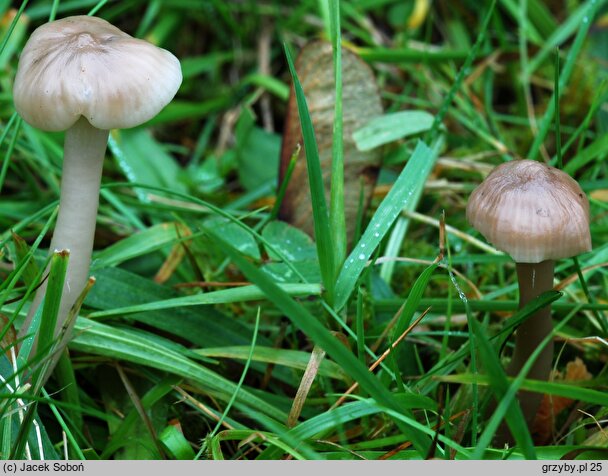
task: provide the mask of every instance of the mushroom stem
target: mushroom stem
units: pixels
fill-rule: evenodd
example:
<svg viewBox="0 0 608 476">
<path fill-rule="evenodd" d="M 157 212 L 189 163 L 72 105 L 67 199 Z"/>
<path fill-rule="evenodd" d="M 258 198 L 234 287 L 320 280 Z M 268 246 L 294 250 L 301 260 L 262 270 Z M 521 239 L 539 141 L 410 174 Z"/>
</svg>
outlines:
<svg viewBox="0 0 608 476">
<path fill-rule="evenodd" d="M 551 332 L 553 328 L 550 306 L 546 306 L 532 315 L 518 327 L 515 340 L 515 347 L 512 359 L 507 371 L 509 375 L 513 376 L 519 373 L 530 356 L 540 344 Z M 554 260 L 548 260 L 538 263 L 516 263 L 520 294 L 519 309 L 523 308 L 526 304 L 543 293 L 553 289 L 554 269 Z M 541 380 L 547 380 L 551 369 L 553 352 L 553 341 L 550 341 L 542 351 L 527 374 L 527 378 Z M 519 395 L 519 399 L 522 410 L 530 428 L 543 396 L 538 393 L 521 391 Z"/>
<path fill-rule="evenodd" d="M 95 229 L 103 162 L 108 139 L 109 131 L 95 128 L 82 116 L 73 126 L 66 131 L 64 147 L 64 157 L 62 174 L 59 212 L 50 248 L 51 251 L 58 249 L 66 249 L 70 251 L 70 255 L 55 332 L 56 337 L 68 317 L 69 311 L 84 288 L 88 277 Z M 21 337 L 30 332 L 29 325 L 46 292 L 46 281 L 38 290 L 20 332 Z M 71 334 L 73 323 L 62 338 L 62 342 L 67 342 Z"/>
</svg>

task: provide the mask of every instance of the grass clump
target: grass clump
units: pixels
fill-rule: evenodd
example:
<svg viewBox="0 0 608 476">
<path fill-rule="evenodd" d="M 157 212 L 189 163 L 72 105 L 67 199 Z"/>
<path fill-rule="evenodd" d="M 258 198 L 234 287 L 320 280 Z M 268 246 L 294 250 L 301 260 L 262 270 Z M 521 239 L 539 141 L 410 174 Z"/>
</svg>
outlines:
<svg viewBox="0 0 608 476">
<path fill-rule="evenodd" d="M 1 454 L 4 458 L 201 459 L 520 459 L 559 459 L 578 452 L 589 458 L 605 457 L 606 379 L 606 138 L 604 1 L 485 3 L 482 9 L 474 2 L 415 2 L 427 7 L 412 10 L 395 1 L 298 2 L 293 5 L 240 2 L 23 2 L 18 10 L 1 1 L 0 191 L 2 354 Z M 52 18 L 91 12 L 172 52 L 182 61 L 184 82 L 175 100 L 145 126 L 111 133 L 104 171 L 92 269 L 95 278 L 76 319 L 74 336 L 45 388 L 35 384 L 54 348 L 24 359 L 31 342 L 14 338 L 44 269 L 59 193 L 62 134 L 40 132 L 17 118 L 12 103 L 12 83 L 19 54 L 30 31 Z M 469 193 L 498 163 L 524 157 L 557 164 L 579 181 L 591 204 L 593 251 L 556 265 L 556 287 L 518 311 L 515 270 L 509 258 L 496 250 L 466 223 L 465 208 Z M 524 319 L 552 302 L 555 349 L 552 378 L 547 382 L 506 377 L 503 369 L 512 352 L 511 334 Z M 288 192 L 277 179 L 289 108 L 297 108 L 304 148 L 286 153 L 305 164 L 313 198 L 314 239 L 275 217 Z M 295 57 L 308 41 L 319 38 L 332 44 L 331 84 L 329 133 L 315 129 L 316 104 L 310 104 Z M 351 136 L 339 133 L 348 129 L 348 70 L 342 47 L 358 55 L 376 79 L 384 111 Z M 369 199 L 346 204 L 341 198 L 362 184 L 349 181 L 349 145 L 381 151 L 384 164 L 376 169 Z M 515 402 L 519 389 L 544 394 L 538 421 L 529 428 Z M 516 440 L 507 451 L 492 440 L 505 420 Z M 326 141 L 333 161 L 331 174 L 321 166 Z M 52 256 L 57 281 L 61 279 L 61 257 Z M 355 226 L 345 218 L 348 207 L 355 209 Z"/>
</svg>

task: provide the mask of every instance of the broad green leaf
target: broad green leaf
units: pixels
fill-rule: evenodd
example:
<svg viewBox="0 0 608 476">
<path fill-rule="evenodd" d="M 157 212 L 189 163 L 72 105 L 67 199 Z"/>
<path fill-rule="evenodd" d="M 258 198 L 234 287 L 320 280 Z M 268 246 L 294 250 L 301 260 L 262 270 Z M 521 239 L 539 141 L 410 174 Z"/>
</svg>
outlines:
<svg viewBox="0 0 608 476">
<path fill-rule="evenodd" d="M 297 269 L 309 283 L 318 283 L 321 279 L 316 250 L 314 243 L 308 235 L 296 228 L 282 221 L 273 221 L 268 223 L 262 231 L 262 235 L 266 241 L 265 250 L 271 259 L 280 260 L 276 252 L 277 250 L 284 258 L 289 260 L 291 265 Z M 282 262 L 268 263 L 263 266 L 263 270 L 279 282 L 292 282 L 297 278 L 288 265 Z"/>
<path fill-rule="evenodd" d="M 276 184 L 279 162 L 281 139 L 279 135 L 268 132 L 256 126 L 254 116 L 250 109 L 244 108 L 235 129 L 236 141 L 236 150 L 238 165 L 237 170 L 240 183 L 249 191 L 253 190 L 265 183 L 270 182 Z"/>
<path fill-rule="evenodd" d="M 203 228 L 207 230 L 215 230 L 222 234 L 236 248 L 245 255 L 257 260 L 261 258 L 258 246 L 253 236 L 241 227 L 232 222 L 222 217 L 213 217 L 203 222 Z"/>
<path fill-rule="evenodd" d="M 271 259 L 280 259 L 275 250 L 279 251 L 286 258 L 293 262 L 317 259 L 315 244 L 309 236 L 300 230 L 282 221 L 272 221 L 265 226 L 262 232 L 262 236 L 266 239 L 266 243 L 271 247 L 266 246 L 265 249 Z"/>
<path fill-rule="evenodd" d="M 185 79 L 206 73 L 211 73 L 216 71 L 224 64 L 234 59 L 234 53 L 231 51 L 220 51 L 218 52 L 212 52 L 203 56 L 189 57 L 180 59 L 180 64 L 184 80 Z"/>
<path fill-rule="evenodd" d="M 433 124 L 434 116 L 427 112 L 423 111 L 399 111 L 401 112 L 390 113 L 374 118 L 368 122 L 365 126 L 355 131 L 353 137 L 359 150 L 369 150 L 382 145 L 429 130 Z"/>
</svg>

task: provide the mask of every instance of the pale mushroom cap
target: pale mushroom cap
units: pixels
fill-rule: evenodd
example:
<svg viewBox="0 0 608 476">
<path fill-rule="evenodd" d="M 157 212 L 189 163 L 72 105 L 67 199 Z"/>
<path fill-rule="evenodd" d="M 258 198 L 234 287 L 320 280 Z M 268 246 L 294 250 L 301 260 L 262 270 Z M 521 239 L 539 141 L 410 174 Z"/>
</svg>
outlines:
<svg viewBox="0 0 608 476">
<path fill-rule="evenodd" d="M 13 91 L 15 108 L 25 121 L 38 128 L 51 131 L 68 130 L 82 115 L 96 128 L 105 129 L 134 127 L 152 118 L 173 98 L 181 83 L 182 77 L 179 61 L 172 54 L 145 41 L 131 37 L 106 21 L 99 18 L 86 16 L 74 16 L 48 23 L 37 28 L 26 43 L 20 58 Z"/>
<path fill-rule="evenodd" d="M 591 240 L 589 228 L 589 201 L 576 181 L 560 170 L 532 160 L 515 160 L 496 167 L 480 185 L 474 190 L 469 199 L 466 211 L 467 220 L 493 245 L 509 254 L 516 262 L 529 263 L 536 263 L 546 260 L 570 257 L 591 250 Z"/>
</svg>

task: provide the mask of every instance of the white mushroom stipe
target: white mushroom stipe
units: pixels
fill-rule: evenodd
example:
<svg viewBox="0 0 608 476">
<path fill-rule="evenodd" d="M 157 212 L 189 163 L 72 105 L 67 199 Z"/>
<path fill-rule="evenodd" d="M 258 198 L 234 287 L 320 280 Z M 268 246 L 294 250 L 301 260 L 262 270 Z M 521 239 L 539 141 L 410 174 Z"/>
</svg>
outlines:
<svg viewBox="0 0 608 476">
<path fill-rule="evenodd" d="M 66 130 L 59 212 L 50 249 L 70 249 L 70 255 L 56 328 L 56 336 L 61 331 L 71 309 L 87 283 L 93 245 L 103 162 L 110 129 L 135 127 L 152 118 L 171 101 L 181 84 L 182 76 L 179 61 L 172 54 L 145 41 L 133 38 L 104 20 L 87 16 L 74 16 L 48 23 L 35 30 L 26 44 L 21 55 L 14 85 L 13 95 L 16 110 L 27 123 L 42 130 L 53 131 Z M 38 290 L 26 319 L 20 330 L 20 338 L 28 333 L 31 320 L 46 291 L 46 281 Z M 62 337 L 62 344 L 67 343 L 71 335 L 73 321 Z"/>
</svg>

